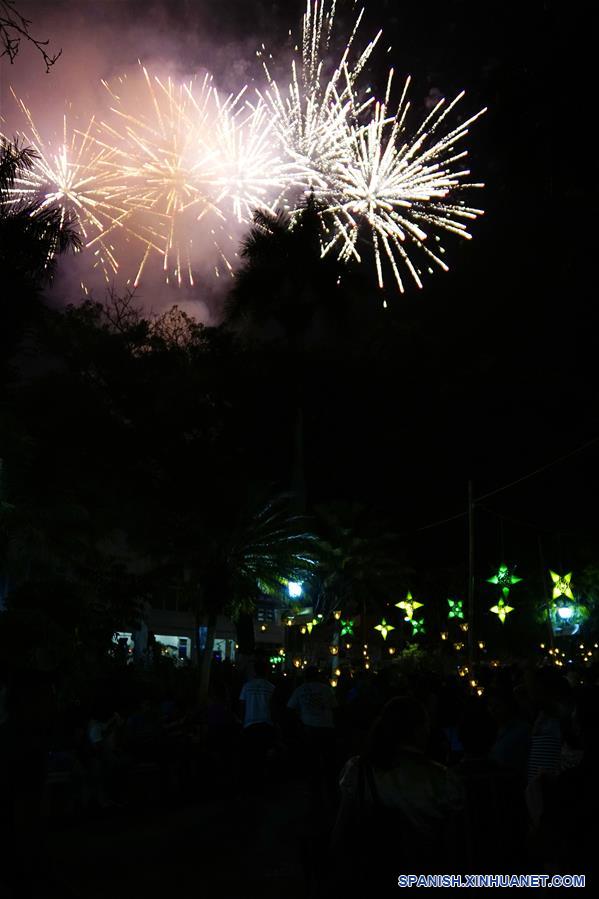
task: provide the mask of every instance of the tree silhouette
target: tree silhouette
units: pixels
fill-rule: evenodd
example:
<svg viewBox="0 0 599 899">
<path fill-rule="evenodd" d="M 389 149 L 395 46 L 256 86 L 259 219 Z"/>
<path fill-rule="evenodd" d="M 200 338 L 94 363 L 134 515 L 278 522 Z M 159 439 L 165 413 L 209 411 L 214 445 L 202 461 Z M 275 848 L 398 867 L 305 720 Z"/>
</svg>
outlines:
<svg viewBox="0 0 599 899">
<path fill-rule="evenodd" d="M 25 41 L 34 46 L 41 56 L 48 72 L 62 54 L 62 49 L 53 55 L 47 54 L 46 47 L 50 44 L 48 40 L 43 41 L 33 36 L 30 29 L 32 23 L 21 14 L 16 8 L 14 0 L 0 0 L 0 56 L 7 56 L 12 64 L 15 60 L 21 47 L 21 42 Z"/>
<path fill-rule="evenodd" d="M 44 284 L 51 281 L 55 270 L 56 256 L 81 247 L 81 241 L 73 223 L 68 217 L 64 218 L 58 208 L 52 206 L 42 207 L 40 199 L 30 200 L 20 196 L 15 188 L 20 174 L 33 166 L 37 155 L 31 148 L 0 138 L 0 275 L 2 286 L 2 297 L 0 301 L 0 350 L 3 361 L 20 336 L 24 323 L 33 310 L 39 306 L 39 293 Z"/>
</svg>

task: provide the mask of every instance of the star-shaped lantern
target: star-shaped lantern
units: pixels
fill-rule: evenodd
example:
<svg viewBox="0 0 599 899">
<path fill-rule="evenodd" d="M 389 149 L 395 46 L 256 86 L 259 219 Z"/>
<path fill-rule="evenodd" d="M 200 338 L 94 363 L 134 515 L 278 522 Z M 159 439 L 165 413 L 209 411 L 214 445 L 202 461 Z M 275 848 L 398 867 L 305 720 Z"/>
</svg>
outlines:
<svg viewBox="0 0 599 899">
<path fill-rule="evenodd" d="M 515 609 L 506 604 L 504 600 L 500 599 L 497 604 L 490 609 L 491 612 L 497 615 L 502 623 L 504 623 L 507 615 L 508 614 Z"/>
<path fill-rule="evenodd" d="M 345 620 L 341 619 L 340 623 L 341 625 L 340 636 L 354 636 L 354 621 L 351 619 Z"/>
<path fill-rule="evenodd" d="M 499 566 L 499 568 L 497 573 L 487 580 L 490 583 L 499 585 L 503 587 L 509 587 L 521 581 L 523 579 L 514 575 L 507 565 L 503 564 Z"/>
<path fill-rule="evenodd" d="M 389 632 L 396 628 L 392 625 L 387 623 L 384 617 L 381 623 L 374 627 L 380 632 L 385 641 Z"/>
<path fill-rule="evenodd" d="M 412 636 L 419 634 L 425 634 L 424 619 L 417 620 L 412 618 L 411 617 L 410 622 L 412 626 Z"/>
<path fill-rule="evenodd" d="M 313 627 L 319 624 L 320 623 L 318 619 L 313 617 L 312 621 L 306 623 L 306 627 L 308 631 L 308 634 L 311 634 Z"/>
<path fill-rule="evenodd" d="M 414 600 L 413 599 L 411 592 L 407 592 L 406 600 L 403 600 L 395 604 L 397 608 L 402 609 L 405 613 L 404 621 L 411 621 L 415 610 L 423 606 L 423 604 Z"/>
<path fill-rule="evenodd" d="M 463 605 L 463 600 L 456 600 L 448 599 L 447 601 L 449 606 L 448 619 L 457 618 L 462 619 L 464 618 Z"/>
<path fill-rule="evenodd" d="M 550 570 L 550 575 L 553 582 L 553 591 L 552 598 L 557 600 L 560 596 L 564 596 L 574 601 L 574 597 L 571 586 L 571 582 L 572 572 L 566 574 L 562 576 Z"/>
</svg>

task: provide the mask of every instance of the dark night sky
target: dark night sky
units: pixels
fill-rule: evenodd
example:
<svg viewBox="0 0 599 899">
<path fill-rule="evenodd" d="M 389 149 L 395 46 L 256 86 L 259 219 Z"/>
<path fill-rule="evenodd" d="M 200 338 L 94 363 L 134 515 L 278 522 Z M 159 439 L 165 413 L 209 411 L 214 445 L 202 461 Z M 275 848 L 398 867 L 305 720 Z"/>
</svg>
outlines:
<svg viewBox="0 0 599 899">
<path fill-rule="evenodd" d="M 577 176 L 591 165 L 580 151 L 587 139 L 583 108 L 589 103 L 591 53 L 576 3 L 552 11 L 546 2 L 514 4 L 457 0 L 442 5 L 381 0 L 369 3 L 364 33 L 384 25 L 382 63 L 414 76 L 412 96 L 417 103 L 436 87 L 446 96 L 466 88 L 465 115 L 486 104 L 490 110 L 469 136 L 472 171 L 487 184 L 484 194 L 485 217 L 474 226 L 475 239 L 465 246 L 452 245 L 452 271 L 428 281 L 425 290 L 394 298 L 386 311 L 377 310 L 357 346 L 345 354 L 341 341 L 305 375 L 310 402 L 306 422 L 308 485 L 313 500 L 342 496 L 374 504 L 393 515 L 405 531 L 464 510 L 468 477 L 474 479 L 477 493 L 485 493 L 548 462 L 599 434 L 596 301 L 591 276 L 591 206 Z M 195 65 L 199 52 L 211 48 L 210 65 L 223 77 L 240 55 L 263 40 L 277 44 L 301 15 L 303 2 L 253 3 L 242 0 L 179 0 L 161 4 L 127 1 L 53 5 L 57 33 L 64 9 L 72 11 L 84 33 L 99 22 L 131 30 L 136 42 L 121 41 L 121 56 L 131 55 L 142 27 L 169 46 L 180 46 L 182 65 Z M 590 553 L 595 539 L 598 444 L 533 479 L 488 500 L 485 504 L 506 516 L 502 536 L 498 518 L 487 512 L 480 512 L 481 557 L 496 561 L 502 553 L 535 556 L 538 530 L 545 538 L 554 565 L 575 563 L 577 555 Z M 466 527 L 460 522 L 414 536 L 414 553 L 463 558 Z M 576 45 L 577 65 L 572 67 L 556 48 L 558 32 L 564 46 Z M 48 24 L 48 3 L 24 3 L 28 10 Z M 383 66 L 370 74 L 382 84 Z"/>
</svg>

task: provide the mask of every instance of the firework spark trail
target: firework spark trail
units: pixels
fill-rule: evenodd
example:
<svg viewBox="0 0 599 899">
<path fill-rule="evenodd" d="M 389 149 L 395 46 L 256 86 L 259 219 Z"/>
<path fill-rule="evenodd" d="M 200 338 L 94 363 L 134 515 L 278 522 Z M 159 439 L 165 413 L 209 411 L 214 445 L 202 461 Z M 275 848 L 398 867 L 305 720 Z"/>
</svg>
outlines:
<svg viewBox="0 0 599 899">
<path fill-rule="evenodd" d="M 151 252 L 161 255 L 167 283 L 172 276 L 180 286 L 186 273 L 190 285 L 193 285 L 193 225 L 211 211 L 221 220 L 225 218 L 220 208 L 221 196 L 212 197 L 203 189 L 200 174 L 211 170 L 213 151 L 206 143 L 205 135 L 211 132 L 214 110 L 212 77 L 208 75 L 184 84 L 176 84 L 169 78 L 164 81 L 152 75 L 141 66 L 149 103 L 149 112 L 139 111 L 139 102 L 135 114 L 129 112 L 121 96 L 105 85 L 115 103 L 110 109 L 114 120 L 101 122 L 102 134 L 97 140 L 104 146 L 116 145 L 116 155 L 109 163 L 128 185 L 125 203 L 129 212 L 124 226 L 129 235 L 143 245 L 141 258 L 133 284 L 137 287 Z"/>
<path fill-rule="evenodd" d="M 411 136 L 407 129 L 409 77 L 405 82 L 396 113 L 389 110 L 393 73 L 390 69 L 383 102 L 375 102 L 368 87 L 359 89 L 359 78 L 380 37 L 380 31 L 351 64 L 350 59 L 364 10 L 358 14 L 351 34 L 332 77 L 324 76 L 324 60 L 330 49 L 335 13 L 335 1 L 308 0 L 303 22 L 301 58 L 292 60 L 290 85 L 284 93 L 270 73 L 269 63 L 263 62 L 269 89 L 261 95 L 271 108 L 284 152 L 301 164 L 306 172 L 304 188 L 313 190 L 325 207 L 323 255 L 335 249 L 341 261 L 362 260 L 358 244 L 365 232 L 369 233 L 379 287 L 384 287 L 384 259 L 389 265 L 401 293 L 405 290 L 400 268 L 402 263 L 418 286 L 422 288 L 421 271 L 410 250 L 418 249 L 427 261 L 447 271 L 443 246 L 430 248 L 428 232 L 444 231 L 471 238 L 462 219 L 473 220 L 483 211 L 466 205 L 457 197 L 463 189 L 484 185 L 463 183 L 469 172 L 456 165 L 468 154 L 454 153 L 453 146 L 467 135 L 469 127 L 485 110 L 476 114 L 441 138 L 436 134 L 464 94 L 460 93 L 450 104 L 440 101 Z M 433 241 L 440 242 L 435 232 Z"/>
<path fill-rule="evenodd" d="M 393 73 L 391 69 L 384 101 L 376 103 L 373 118 L 365 125 L 348 124 L 345 136 L 345 153 L 328 188 L 318 193 L 328 206 L 324 214 L 332 234 L 322 251 L 326 253 L 337 247 L 340 258 L 362 260 L 357 246 L 362 226 L 369 228 L 379 287 L 384 287 L 383 256 L 387 258 L 400 291 L 405 290 L 398 263 L 403 262 L 418 287 L 422 287 L 421 272 L 409 254 L 410 243 L 422 251 L 429 260 L 447 272 L 448 266 L 439 256 L 446 251 L 440 246 L 438 252 L 426 245 L 428 234 L 424 227 L 456 234 L 468 240 L 471 236 L 463 220 L 475 220 L 483 210 L 467 206 L 453 196 L 466 187 L 483 187 L 477 184 L 464 184 L 462 180 L 470 171 L 460 167 L 468 151 L 454 152 L 455 144 L 467 135 L 469 126 L 484 113 L 484 109 L 463 122 L 443 137 L 435 138 L 435 134 L 445 118 L 465 94 L 461 92 L 446 108 L 444 99 L 439 102 L 412 136 L 406 134 L 406 118 L 409 107 L 407 96 L 410 79 L 406 79 L 397 111 L 390 116 L 388 109 Z"/>
<path fill-rule="evenodd" d="M 267 90 L 258 93 L 272 111 L 276 131 L 284 153 L 297 162 L 299 174 L 303 174 L 305 186 L 310 189 L 314 184 L 325 188 L 329 171 L 338 164 L 343 144 L 344 128 L 348 122 L 357 120 L 373 102 L 373 98 L 365 96 L 369 88 L 357 96 L 355 90 L 357 79 L 373 52 L 382 32 L 369 42 L 352 65 L 350 60 L 357 32 L 363 17 L 363 9 L 359 14 L 337 65 L 330 77 L 324 76 L 325 59 L 330 49 L 335 17 L 335 0 L 329 6 L 325 0 L 308 0 L 303 20 L 301 50 L 295 45 L 296 58 L 291 63 L 291 79 L 286 92 L 280 90 L 267 62 L 262 60 L 268 86 Z M 261 58 L 265 52 L 258 51 Z"/>
<path fill-rule="evenodd" d="M 92 134 L 95 127 L 95 116 L 91 117 L 85 130 L 73 129 L 64 114 L 61 140 L 45 141 L 36 126 L 30 110 L 11 88 L 11 92 L 27 123 L 27 128 L 17 132 L 37 154 L 30 169 L 21 170 L 8 194 L 7 205 L 17 205 L 38 200 L 40 211 L 52 206 L 59 208 L 61 228 L 76 220 L 85 242 L 95 239 L 101 244 L 95 264 L 116 272 L 119 267 L 112 248 L 106 239 L 107 232 L 124 211 L 118 200 L 125 188 L 116 184 L 115 178 L 102 167 L 114 154 L 114 149 L 98 146 Z M 50 252 L 48 263 L 54 257 L 54 247 Z"/>
<path fill-rule="evenodd" d="M 203 176 L 203 183 L 220 188 L 220 196 L 229 203 L 235 219 L 239 222 L 251 222 L 255 209 L 265 209 L 273 213 L 279 204 L 284 204 L 286 192 L 294 180 L 299 187 L 303 182 L 297 178 L 296 166 L 287 160 L 274 131 L 269 109 L 261 100 L 251 106 L 244 100 L 245 86 L 238 95 L 229 95 L 223 102 L 216 90 L 214 95 L 218 112 L 214 137 L 215 143 L 214 156 L 217 161 L 213 175 Z"/>
<path fill-rule="evenodd" d="M 279 205 L 296 214 L 303 196 L 312 190 L 323 205 L 323 253 L 336 252 L 341 261 L 362 261 L 364 245 L 372 249 L 378 285 L 383 288 L 389 267 L 400 291 L 404 291 L 403 269 L 422 287 L 420 260 L 447 271 L 440 234 L 449 233 L 470 239 L 467 225 L 483 212 L 464 203 L 461 192 L 483 184 L 467 183 L 466 151 L 456 148 L 485 109 L 448 131 L 445 124 L 464 95 L 462 91 L 450 104 L 441 99 L 414 131 L 408 125 L 410 78 L 405 81 L 396 110 L 391 112 L 392 70 L 382 100 L 376 100 L 369 85 L 362 85 L 364 70 L 380 38 L 381 31 L 361 50 L 354 49 L 364 10 L 360 12 L 335 66 L 329 66 L 335 21 L 335 0 L 307 0 L 301 40 L 295 48 L 288 87 L 281 90 L 272 74 L 264 44 L 260 56 L 268 84 L 250 102 L 247 89 L 221 97 L 209 74 L 182 84 L 158 78 L 140 64 L 141 93 L 135 79 L 120 78 L 114 87 L 103 81 L 110 98 L 110 113 L 99 120 L 91 119 L 86 131 L 68 131 L 65 117 L 63 142 L 58 148 L 43 141 L 25 104 L 15 97 L 29 125 L 24 135 L 40 156 L 32 170 L 19 178 L 9 202 L 42 196 L 42 207 L 57 203 L 64 223 L 70 213 L 77 216 L 87 249 L 94 253 L 95 262 L 116 273 L 123 248 L 138 248 L 137 286 L 151 257 L 160 257 L 167 282 L 194 284 L 194 265 L 209 241 L 218 260 L 213 273 L 235 273 L 235 226 L 250 221 L 256 208 L 275 212 Z"/>
</svg>

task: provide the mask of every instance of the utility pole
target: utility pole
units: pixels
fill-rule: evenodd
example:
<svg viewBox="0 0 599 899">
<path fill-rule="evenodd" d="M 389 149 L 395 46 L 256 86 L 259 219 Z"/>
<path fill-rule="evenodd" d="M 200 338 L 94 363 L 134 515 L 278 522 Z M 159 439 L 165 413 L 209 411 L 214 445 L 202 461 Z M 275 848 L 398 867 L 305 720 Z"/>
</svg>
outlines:
<svg viewBox="0 0 599 899">
<path fill-rule="evenodd" d="M 468 622 L 468 659 L 471 667 L 474 660 L 474 584 L 474 514 L 473 483 L 471 479 L 468 482 L 468 614 L 467 618 Z"/>
</svg>

